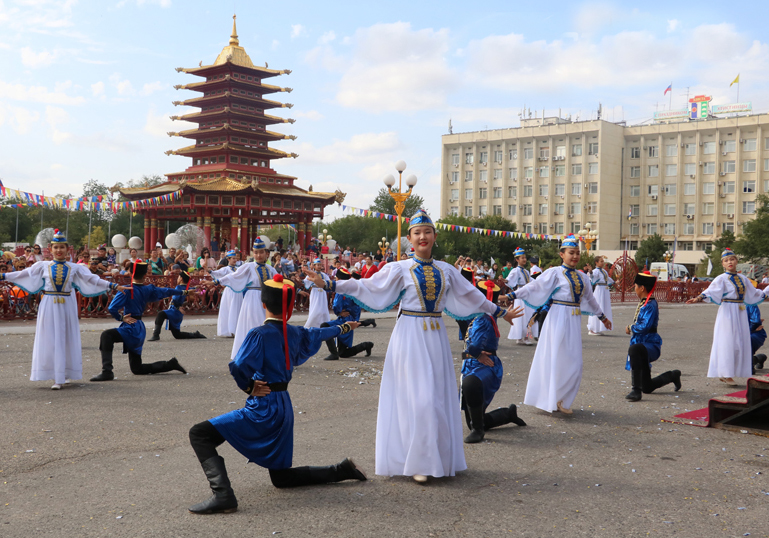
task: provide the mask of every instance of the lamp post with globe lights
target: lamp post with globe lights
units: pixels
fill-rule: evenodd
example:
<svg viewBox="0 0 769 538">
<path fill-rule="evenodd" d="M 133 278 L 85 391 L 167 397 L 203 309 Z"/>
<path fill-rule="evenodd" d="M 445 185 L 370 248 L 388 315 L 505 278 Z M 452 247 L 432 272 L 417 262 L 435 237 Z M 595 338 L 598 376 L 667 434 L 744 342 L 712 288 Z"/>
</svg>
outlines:
<svg viewBox="0 0 769 538">
<path fill-rule="evenodd" d="M 396 260 L 400 260 L 401 252 L 401 220 L 402 214 L 405 208 L 405 203 L 412 193 L 413 189 L 417 182 L 417 177 L 413 174 L 406 177 L 406 183 L 408 187 L 408 191 L 404 193 L 402 189 L 402 175 L 406 168 L 406 164 L 404 160 L 400 160 L 394 165 L 399 174 L 398 185 L 398 189 L 394 190 L 395 179 L 392 174 L 388 174 L 383 180 L 388 189 L 388 192 L 395 201 L 395 210 L 398 218 L 397 223 L 397 243 Z"/>
<path fill-rule="evenodd" d="M 585 228 L 577 232 L 581 237 L 583 241 L 586 245 L 586 249 L 588 253 L 590 252 L 592 243 L 597 240 L 598 234 L 598 230 L 591 230 L 591 223 L 585 223 Z"/>
<path fill-rule="evenodd" d="M 386 239 L 386 237 L 382 237 L 378 244 L 381 255 L 382 254 L 383 258 L 386 257 L 386 249 L 388 249 L 390 245 L 390 244 Z"/>
</svg>

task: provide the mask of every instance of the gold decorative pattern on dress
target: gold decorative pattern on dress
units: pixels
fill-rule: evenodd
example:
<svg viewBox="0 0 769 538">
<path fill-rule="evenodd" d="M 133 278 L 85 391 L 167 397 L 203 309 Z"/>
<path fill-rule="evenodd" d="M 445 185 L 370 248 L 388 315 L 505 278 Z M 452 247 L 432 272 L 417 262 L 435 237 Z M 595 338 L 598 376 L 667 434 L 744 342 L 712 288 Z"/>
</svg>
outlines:
<svg viewBox="0 0 769 538">
<path fill-rule="evenodd" d="M 426 331 L 427 331 L 427 325 L 425 320 L 423 318 L 423 330 Z"/>
<path fill-rule="evenodd" d="M 430 265 L 424 265 L 423 269 L 425 280 L 425 289 L 426 287 L 425 299 L 428 301 L 435 301 L 436 297 L 436 286 L 435 277 L 433 271 L 433 267 Z"/>
</svg>

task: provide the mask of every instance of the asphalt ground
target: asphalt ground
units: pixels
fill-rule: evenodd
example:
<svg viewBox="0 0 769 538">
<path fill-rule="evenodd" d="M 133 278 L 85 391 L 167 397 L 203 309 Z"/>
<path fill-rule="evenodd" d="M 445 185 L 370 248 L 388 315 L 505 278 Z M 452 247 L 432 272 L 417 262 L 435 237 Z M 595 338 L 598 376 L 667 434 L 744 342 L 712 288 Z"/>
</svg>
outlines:
<svg viewBox="0 0 769 538">
<path fill-rule="evenodd" d="M 373 356 L 324 362 L 325 350 L 297 370 L 289 389 L 296 411 L 294 465 L 326 465 L 350 455 L 369 476 L 369 481 L 279 490 L 270 485 L 268 473 L 225 445 L 221 448 L 240 506 L 235 514 L 207 516 L 190 515 L 186 507 L 210 496 L 210 488 L 188 442 L 189 426 L 243 405 L 244 397 L 227 372 L 231 340 L 215 338 L 214 318 L 191 318 L 184 325 L 194 325 L 210 339 L 175 341 L 164 331 L 159 342 L 145 344 L 145 362 L 177 356 L 190 374 L 131 375 L 125 355 L 115 354 L 115 381 L 104 383 L 76 382 L 60 391 L 50 391 L 50 382 L 29 382 L 34 324 L 0 325 L 0 536 L 374 536 L 589 536 L 624 537 L 647 536 L 722 537 L 768 535 L 769 439 L 755 435 L 664 423 L 659 419 L 706 406 L 709 397 L 737 390 L 705 377 L 716 307 L 707 305 L 662 307 L 660 333 L 664 341 L 662 358 L 654 364 L 654 375 L 671 368 L 683 370 L 683 390 L 675 393 L 670 385 L 634 404 L 623 400 L 631 382 L 624 366 L 629 337 L 617 329 L 610 336 L 588 337 L 583 323 L 584 376 L 571 418 L 518 406 L 527 427 L 507 426 L 488 432 L 483 443 L 465 446 L 468 471 L 420 485 L 405 477 L 380 477 L 373 474 L 379 376 L 394 321 L 392 315 L 378 315 L 378 327 L 356 330 L 356 341 L 375 341 Z M 505 379 L 491 407 L 521 403 L 534 349 L 502 340 L 499 354 L 505 367 Z M 98 331 L 116 326 L 108 321 L 87 321 L 82 324 L 85 379 L 99 372 Z M 631 321 L 634 304 L 614 307 L 614 325 L 620 329 Z M 456 339 L 456 324 L 445 316 L 459 373 L 461 345 Z"/>
</svg>

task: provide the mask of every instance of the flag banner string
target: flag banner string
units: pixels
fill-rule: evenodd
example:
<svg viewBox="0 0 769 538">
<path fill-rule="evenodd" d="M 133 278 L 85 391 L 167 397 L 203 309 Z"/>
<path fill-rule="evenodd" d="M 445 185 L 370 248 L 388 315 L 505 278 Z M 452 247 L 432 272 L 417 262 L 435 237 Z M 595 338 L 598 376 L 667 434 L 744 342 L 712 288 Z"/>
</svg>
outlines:
<svg viewBox="0 0 769 538">
<path fill-rule="evenodd" d="M 440 230 L 496 237 L 543 240 L 554 241 L 560 241 L 565 237 L 572 234 L 560 235 L 554 235 L 507 231 L 482 228 L 435 222 L 436 229 Z M 371 210 L 363 209 L 346 205 L 341 205 L 343 211 L 350 211 L 351 215 L 367 217 L 396 222 L 399 216 Z M 410 219 L 405 217 L 401 217 L 401 223 L 409 223 Z"/>
</svg>

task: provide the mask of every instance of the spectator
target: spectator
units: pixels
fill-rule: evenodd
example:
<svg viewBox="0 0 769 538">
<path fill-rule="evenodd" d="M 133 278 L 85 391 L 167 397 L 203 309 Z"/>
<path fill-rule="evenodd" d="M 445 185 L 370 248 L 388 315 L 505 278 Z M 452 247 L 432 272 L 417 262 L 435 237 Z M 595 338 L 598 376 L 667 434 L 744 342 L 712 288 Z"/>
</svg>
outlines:
<svg viewBox="0 0 769 538">
<path fill-rule="evenodd" d="M 35 244 L 32 251 L 32 255 L 34 258 L 35 262 L 44 260 L 44 255 L 43 257 L 41 246 L 37 244 Z"/>
<path fill-rule="evenodd" d="M 210 251 L 216 254 L 219 250 L 219 245 L 218 240 L 214 237 L 213 237 L 210 242 Z"/>
<path fill-rule="evenodd" d="M 216 263 L 211 256 L 211 252 L 208 248 L 204 247 L 201 251 L 201 255 L 196 259 L 195 265 L 195 269 L 205 271 L 203 272 L 208 272 L 216 269 Z"/>
<path fill-rule="evenodd" d="M 108 259 L 107 250 L 105 245 L 103 245 L 98 247 L 97 251 L 97 255 L 94 259 L 100 264 L 101 264 L 103 269 L 106 269 L 106 266 L 109 264 Z"/>
<path fill-rule="evenodd" d="M 378 272 L 378 268 L 373 262 L 375 261 L 371 255 L 367 255 L 365 258 L 365 265 L 361 269 L 360 273 L 362 278 L 365 279 L 369 278 Z"/>
<path fill-rule="evenodd" d="M 508 261 L 505 267 L 502 272 L 502 277 L 506 280 L 508 275 L 512 270 L 513 269 L 511 261 Z"/>
<path fill-rule="evenodd" d="M 176 262 L 177 250 L 174 248 L 169 248 L 168 252 L 168 256 L 165 257 L 165 265 L 169 267 L 173 266 Z"/>
<path fill-rule="evenodd" d="M 98 258 L 94 258 L 90 260 L 89 269 L 92 273 L 101 276 L 104 274 L 104 270 L 101 268 L 103 267 L 98 260 Z"/>
<path fill-rule="evenodd" d="M 383 260 L 385 258 L 384 257 L 379 249 L 373 257 L 374 261 L 378 262 L 377 263 L 377 264 Z"/>
<path fill-rule="evenodd" d="M 150 256 L 150 260 L 148 260 L 150 266 L 149 268 L 152 275 L 163 275 L 164 271 L 163 263 L 160 259 L 158 255 L 158 250 L 153 249 Z"/>
<path fill-rule="evenodd" d="M 278 239 L 276 241 L 276 247 L 278 251 L 282 251 L 283 249 L 283 245 L 284 241 L 282 237 L 282 236 L 279 235 Z"/>
<path fill-rule="evenodd" d="M 107 252 L 107 260 L 108 264 L 115 265 L 117 262 L 117 254 L 115 248 L 109 248 Z"/>
<path fill-rule="evenodd" d="M 349 256 L 351 255 L 351 251 L 349 246 L 347 246 L 344 251 L 343 254 L 343 256 Z"/>
<path fill-rule="evenodd" d="M 91 259 L 90 253 L 88 250 L 84 250 L 81 254 L 81 255 L 77 263 L 77 264 L 84 265 L 87 267 L 90 267 L 90 257 Z"/>
<path fill-rule="evenodd" d="M 136 261 L 138 258 L 138 252 L 135 248 L 131 248 L 129 251 L 130 256 L 130 260 L 132 263 Z"/>
<path fill-rule="evenodd" d="M 187 251 L 183 250 L 178 250 L 172 264 L 168 264 L 171 266 L 175 265 L 179 265 L 181 270 L 185 272 L 189 271 L 189 267 L 188 255 Z"/>
<path fill-rule="evenodd" d="M 497 263 L 493 263 L 491 267 L 491 278 L 492 280 L 497 278 L 500 274 L 499 267 Z"/>
<path fill-rule="evenodd" d="M 484 269 L 482 259 L 478 259 L 475 266 L 474 270 L 476 281 L 486 280 L 486 273 Z"/>
</svg>

